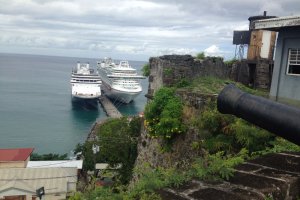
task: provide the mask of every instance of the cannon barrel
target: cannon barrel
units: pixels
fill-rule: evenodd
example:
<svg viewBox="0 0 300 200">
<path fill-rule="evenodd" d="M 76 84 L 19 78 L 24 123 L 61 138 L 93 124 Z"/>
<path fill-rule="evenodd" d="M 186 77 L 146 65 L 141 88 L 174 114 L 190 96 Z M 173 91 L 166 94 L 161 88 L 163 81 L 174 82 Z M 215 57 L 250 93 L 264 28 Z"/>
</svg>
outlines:
<svg viewBox="0 0 300 200">
<path fill-rule="evenodd" d="M 300 109 L 290 106 L 276 102 L 270 100 L 265 98 L 249 94 L 242 91 L 232 84 L 229 84 L 222 90 L 218 96 L 217 103 L 217 107 L 220 112 L 226 114 L 232 114 L 269 131 L 288 140 L 293 143 L 300 145 Z"/>
</svg>

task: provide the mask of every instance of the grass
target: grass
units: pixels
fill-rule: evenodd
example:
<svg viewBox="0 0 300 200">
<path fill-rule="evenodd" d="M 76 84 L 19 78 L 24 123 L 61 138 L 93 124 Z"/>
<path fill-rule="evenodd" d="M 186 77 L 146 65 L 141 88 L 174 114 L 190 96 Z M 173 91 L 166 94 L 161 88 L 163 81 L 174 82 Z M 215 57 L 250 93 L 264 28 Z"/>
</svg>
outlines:
<svg viewBox="0 0 300 200">
<path fill-rule="evenodd" d="M 238 83 L 228 79 L 222 79 L 214 77 L 206 76 L 208 77 L 200 77 L 193 80 L 192 83 L 187 86 L 182 88 L 183 89 L 189 89 L 193 91 L 194 92 L 198 92 L 204 94 L 218 94 L 226 85 L 230 84 L 234 84 L 240 89 L 248 93 L 260 96 L 267 97 L 268 95 L 268 91 L 264 90 L 255 90 L 244 85 L 240 83 Z"/>
</svg>

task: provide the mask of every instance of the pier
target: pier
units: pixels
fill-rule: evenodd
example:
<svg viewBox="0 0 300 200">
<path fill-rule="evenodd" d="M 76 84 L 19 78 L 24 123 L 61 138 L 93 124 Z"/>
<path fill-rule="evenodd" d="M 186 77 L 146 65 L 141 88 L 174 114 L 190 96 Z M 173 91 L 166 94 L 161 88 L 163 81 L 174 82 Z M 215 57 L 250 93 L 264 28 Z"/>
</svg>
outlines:
<svg viewBox="0 0 300 200">
<path fill-rule="evenodd" d="M 108 117 L 114 118 L 118 118 L 122 117 L 122 115 L 114 105 L 107 97 L 103 95 L 99 98 L 99 102 L 100 102 Z"/>
</svg>

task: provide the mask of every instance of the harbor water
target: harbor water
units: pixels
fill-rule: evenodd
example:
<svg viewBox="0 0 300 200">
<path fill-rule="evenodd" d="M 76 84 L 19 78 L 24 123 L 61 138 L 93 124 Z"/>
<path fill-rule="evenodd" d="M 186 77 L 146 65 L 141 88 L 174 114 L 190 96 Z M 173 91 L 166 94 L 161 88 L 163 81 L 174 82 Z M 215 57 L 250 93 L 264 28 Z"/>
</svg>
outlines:
<svg viewBox="0 0 300 200">
<path fill-rule="evenodd" d="M 47 153 L 57 153 L 61 154 L 68 153 L 75 148 L 76 144 L 84 142 L 93 123 L 97 120 L 106 118 L 105 113 L 100 106 L 80 103 L 72 103 L 71 98 L 71 90 L 70 81 L 71 71 L 78 61 L 83 62 L 89 62 L 91 66 L 95 68 L 97 59 L 31 55 L 4 54 L 0 54 L 0 148 L 18 148 L 31 147 L 35 148 L 34 152 L 42 154 Z M 148 88 L 148 79 L 142 81 L 143 92 L 132 102 L 126 105 L 114 102 L 123 115 L 134 115 L 144 110 L 146 100 L 145 95 Z M 131 65 L 141 73 L 141 68 L 147 62 L 135 61 L 129 61 Z"/>
</svg>

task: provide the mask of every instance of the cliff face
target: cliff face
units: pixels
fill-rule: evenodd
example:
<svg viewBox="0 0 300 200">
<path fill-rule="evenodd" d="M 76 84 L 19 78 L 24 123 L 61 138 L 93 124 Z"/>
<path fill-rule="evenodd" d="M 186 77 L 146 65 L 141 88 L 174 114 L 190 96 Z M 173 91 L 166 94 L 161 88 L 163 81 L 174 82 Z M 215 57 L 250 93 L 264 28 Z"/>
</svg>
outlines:
<svg viewBox="0 0 300 200">
<path fill-rule="evenodd" d="M 204 76 L 213 76 L 223 78 L 227 78 L 229 69 L 220 61 L 212 62 L 214 61 L 209 59 L 203 60 L 195 60 L 191 55 L 167 55 L 159 57 L 150 58 L 150 72 L 148 94 L 150 97 L 156 91 L 163 86 L 170 86 L 176 84 L 183 78 L 190 81 L 194 78 Z M 136 163 L 137 166 L 145 162 L 149 163 L 153 167 L 167 167 L 184 166 L 184 163 L 188 163 L 193 158 L 202 154 L 202 151 L 196 151 L 193 149 L 191 144 L 195 141 L 199 140 L 199 135 L 197 131 L 192 128 L 188 128 L 188 132 L 183 135 L 180 135 L 173 140 L 171 151 L 163 152 L 161 147 L 165 145 L 162 140 L 150 138 L 147 134 L 146 130 L 143 129 L 138 146 L 138 155 Z M 201 109 L 209 102 L 215 99 L 217 95 L 210 95 L 198 93 L 183 89 L 179 89 L 176 93 L 186 105 L 185 109 L 188 109 L 187 113 L 199 114 Z"/>
<path fill-rule="evenodd" d="M 149 96 L 153 95 L 155 91 L 157 91 L 160 87 L 165 86 L 169 86 L 173 85 L 177 83 L 182 79 L 190 80 L 197 77 L 206 76 L 213 76 L 221 78 L 228 78 L 229 70 L 227 66 L 225 66 L 223 62 L 219 60 L 215 60 L 208 58 L 209 59 L 199 60 L 194 58 L 190 55 L 166 55 L 159 57 L 153 57 L 149 59 L 150 71 L 148 93 Z"/>
</svg>

